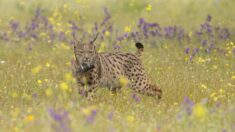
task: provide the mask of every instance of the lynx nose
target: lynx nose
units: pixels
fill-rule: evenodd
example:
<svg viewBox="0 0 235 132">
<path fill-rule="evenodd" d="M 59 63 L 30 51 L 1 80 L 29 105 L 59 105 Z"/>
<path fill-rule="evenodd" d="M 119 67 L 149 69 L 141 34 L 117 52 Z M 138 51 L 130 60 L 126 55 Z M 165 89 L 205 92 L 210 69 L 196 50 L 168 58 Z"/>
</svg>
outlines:
<svg viewBox="0 0 235 132">
<path fill-rule="evenodd" d="M 87 62 L 88 61 L 88 57 L 85 57 L 84 60 L 84 62 Z"/>
</svg>

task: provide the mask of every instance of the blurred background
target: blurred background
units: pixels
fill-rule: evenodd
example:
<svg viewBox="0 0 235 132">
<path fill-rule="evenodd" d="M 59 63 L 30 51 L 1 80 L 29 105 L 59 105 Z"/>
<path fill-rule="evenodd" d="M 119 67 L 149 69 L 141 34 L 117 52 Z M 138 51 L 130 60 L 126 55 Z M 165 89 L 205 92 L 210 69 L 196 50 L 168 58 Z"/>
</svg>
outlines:
<svg viewBox="0 0 235 132">
<path fill-rule="evenodd" d="M 43 0 L 2 0 L 0 1 L 1 23 L 7 22 L 10 19 L 14 18 L 20 21 L 27 21 L 29 17 L 33 15 L 36 8 L 40 7 L 46 15 L 50 16 L 56 10 L 62 14 L 64 20 L 70 20 L 72 15 L 73 18 L 86 20 L 88 24 L 88 22 L 94 22 L 98 20 L 103 17 L 103 8 L 107 8 L 110 12 L 112 14 L 112 18 L 116 25 L 121 25 L 119 26 L 135 23 L 140 17 L 144 17 L 147 21 L 155 21 L 159 23 L 164 26 L 177 24 L 178 25 L 183 25 L 188 30 L 195 28 L 201 23 L 208 14 L 214 16 L 213 21 L 214 22 L 221 25 L 230 25 L 232 29 L 235 27 L 234 24 L 235 19 L 233 11 L 234 6 L 235 2 L 232 0 L 166 0 L 129 0 L 125 1 L 113 0 L 58 0 L 51 1 Z"/>
</svg>

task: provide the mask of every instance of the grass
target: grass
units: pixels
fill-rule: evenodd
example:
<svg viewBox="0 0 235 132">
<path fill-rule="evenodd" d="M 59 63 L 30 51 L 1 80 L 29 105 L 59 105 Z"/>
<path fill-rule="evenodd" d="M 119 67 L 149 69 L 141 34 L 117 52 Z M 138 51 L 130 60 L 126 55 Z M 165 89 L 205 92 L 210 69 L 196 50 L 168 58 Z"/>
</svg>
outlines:
<svg viewBox="0 0 235 132">
<path fill-rule="evenodd" d="M 192 63 L 190 60 L 190 55 L 185 53 L 185 48 L 189 47 L 192 48 L 201 46 L 193 34 L 191 42 L 185 41 L 179 44 L 177 40 L 157 39 L 156 44 L 146 43 L 153 41 L 148 39 L 143 39 L 145 46 L 145 50 L 142 60 L 147 73 L 153 82 L 163 89 L 163 98 L 159 101 L 154 100 L 153 98 L 138 94 L 139 102 L 133 98 L 133 92 L 128 88 L 123 88 L 121 93 L 113 96 L 110 91 L 104 88 L 99 89 L 94 102 L 90 102 L 76 93 L 76 84 L 71 72 L 72 70 L 71 60 L 73 59 L 73 50 L 69 43 L 57 40 L 51 43 L 49 41 L 28 39 L 17 40 L 17 38 L 10 29 L 8 22 L 13 19 L 21 22 L 22 25 L 27 25 L 32 17 L 36 7 L 40 6 L 44 11 L 44 15 L 53 18 L 55 30 L 59 30 L 68 31 L 65 22 L 71 19 L 77 21 L 80 27 L 84 27 L 87 31 L 91 30 L 93 22 L 101 21 L 103 17 L 102 10 L 105 5 L 110 10 L 115 29 L 119 29 L 119 34 L 122 33 L 126 26 L 130 26 L 132 30 L 136 30 L 136 22 L 141 16 L 150 21 L 156 21 L 164 26 L 171 25 L 179 25 L 184 27 L 188 32 L 192 32 L 196 30 L 204 20 L 207 14 L 211 14 L 213 18 L 212 24 L 226 26 L 234 33 L 234 21 L 232 8 L 235 1 L 230 0 L 220 1 L 177 1 L 170 0 L 166 1 L 148 1 L 150 2 L 136 1 L 121 2 L 115 1 L 69 1 L 69 2 L 58 0 L 54 3 L 43 0 L 39 2 L 35 1 L 27 2 L 23 0 L 19 1 L 15 0 L 4 0 L 0 2 L 0 9 L 1 15 L 0 20 L 1 34 L 6 31 L 10 34 L 10 41 L 0 40 L 0 113 L 0 131 L 8 132 L 15 131 L 151 131 L 190 131 L 194 132 L 203 131 L 235 131 L 235 109 L 234 68 L 235 64 L 234 59 L 234 38 L 233 33 L 230 38 L 224 41 L 217 41 L 217 46 L 227 50 L 225 55 L 214 51 L 209 54 L 202 52 L 194 57 Z M 125 40 L 120 43 L 124 52 L 135 52 L 134 41 Z M 115 32 L 105 39 L 96 41 L 99 43 L 105 43 L 106 47 L 103 51 L 110 51 L 110 46 L 114 41 Z M 152 7 L 151 11 L 146 11 L 146 7 L 149 3 Z M 80 18 L 75 16 L 78 10 Z M 64 10 L 64 4 L 69 5 Z M 56 11 L 59 15 L 53 15 Z M 61 23 L 61 27 L 55 23 Z M 38 34 L 42 33 L 39 29 Z"/>
</svg>

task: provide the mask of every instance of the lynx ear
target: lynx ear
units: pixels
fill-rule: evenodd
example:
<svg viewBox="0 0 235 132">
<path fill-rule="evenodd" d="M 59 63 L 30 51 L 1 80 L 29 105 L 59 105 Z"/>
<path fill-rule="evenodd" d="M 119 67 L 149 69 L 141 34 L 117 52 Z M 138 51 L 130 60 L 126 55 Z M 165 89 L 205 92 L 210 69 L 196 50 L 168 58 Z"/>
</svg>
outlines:
<svg viewBox="0 0 235 132">
<path fill-rule="evenodd" d="M 76 33 L 72 33 L 74 44 L 75 45 L 79 44 L 80 42 L 77 38 L 75 34 Z"/>
<path fill-rule="evenodd" d="M 75 60 L 76 64 L 78 64 L 78 55 L 77 57 L 78 53 L 79 46 L 78 48 L 79 44 L 79 40 L 78 42 L 76 39 L 77 43 L 74 43 L 73 48 L 74 48 L 74 52 Z"/>
<path fill-rule="evenodd" d="M 95 42 L 99 35 L 99 34 L 98 32 L 94 39 L 89 43 L 93 44 Z"/>
<path fill-rule="evenodd" d="M 78 53 L 78 46 L 80 43 L 80 42 L 76 37 L 75 33 L 72 33 L 73 39 L 73 45 L 75 57 L 76 57 L 77 51 Z M 76 58 L 76 59 L 77 59 L 78 58 Z"/>
</svg>

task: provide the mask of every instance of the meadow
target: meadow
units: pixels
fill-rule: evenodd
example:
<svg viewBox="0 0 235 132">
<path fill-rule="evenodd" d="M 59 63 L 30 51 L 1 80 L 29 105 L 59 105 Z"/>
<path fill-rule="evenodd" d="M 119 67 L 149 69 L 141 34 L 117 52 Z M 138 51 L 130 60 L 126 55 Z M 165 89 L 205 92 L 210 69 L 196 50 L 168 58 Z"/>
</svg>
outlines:
<svg viewBox="0 0 235 132">
<path fill-rule="evenodd" d="M 112 0 L 55 0 L 51 1 L 43 0 L 38 1 L 16 0 L 0 0 L 0 132 L 45 132 L 49 131 L 70 132 L 82 131 L 101 132 L 105 131 L 110 132 L 189 132 L 235 132 L 235 35 L 234 0 L 146 0 L 128 0 L 124 1 Z M 98 52 L 111 52 L 117 50 L 123 52 L 136 52 L 135 42 L 139 41 L 143 43 L 145 47 L 144 53 L 141 59 L 148 75 L 154 83 L 163 90 L 163 98 L 159 100 L 135 93 L 129 88 L 124 86 L 120 93 L 114 95 L 107 88 L 99 88 L 94 101 L 89 101 L 77 92 L 75 79 L 72 72 L 74 63 L 73 42 L 72 34 L 76 34 L 81 41 L 88 42 L 98 33 L 100 34 L 96 42 Z"/>
</svg>

